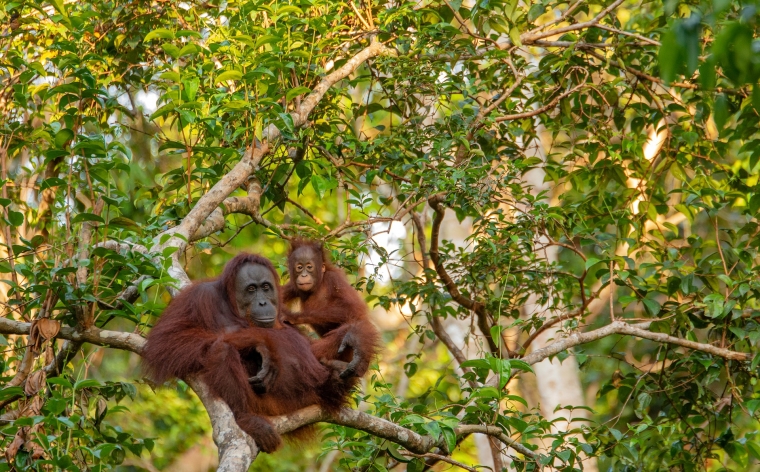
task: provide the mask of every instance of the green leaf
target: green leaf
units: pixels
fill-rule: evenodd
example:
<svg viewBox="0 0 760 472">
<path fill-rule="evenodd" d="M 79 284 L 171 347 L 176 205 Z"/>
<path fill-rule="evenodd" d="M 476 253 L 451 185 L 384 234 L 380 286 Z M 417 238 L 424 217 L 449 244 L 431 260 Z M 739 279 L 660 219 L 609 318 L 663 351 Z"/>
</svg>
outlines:
<svg viewBox="0 0 760 472">
<path fill-rule="evenodd" d="M 252 48 L 256 47 L 255 46 L 255 43 L 251 36 L 248 35 L 238 34 L 231 39 L 241 42 L 246 45 Z"/>
<path fill-rule="evenodd" d="M 117 217 L 112 219 L 108 223 L 109 225 L 126 229 L 133 231 L 139 234 L 142 234 L 142 227 L 134 221 L 128 218 L 124 217 Z"/>
<path fill-rule="evenodd" d="M 645 307 L 649 314 L 653 316 L 657 315 L 661 311 L 661 307 L 660 303 L 656 300 L 649 298 L 644 298 L 642 301 Z"/>
<path fill-rule="evenodd" d="M 156 38 L 165 39 L 175 39 L 175 35 L 172 31 L 165 28 L 159 28 L 152 31 L 145 36 L 144 42 L 152 41 L 151 40 Z"/>
<path fill-rule="evenodd" d="M 165 116 L 175 109 L 175 105 L 174 102 L 170 102 L 157 109 L 150 117 L 151 121 Z"/>
<path fill-rule="evenodd" d="M 753 441 L 747 441 L 746 444 L 745 444 L 750 455 L 756 459 L 754 460 L 756 460 L 760 461 L 760 446 L 759 444 Z"/>
<path fill-rule="evenodd" d="M 490 369 L 491 365 L 487 360 L 483 359 L 471 359 L 461 363 L 461 367 L 468 367 L 484 369 Z"/>
<path fill-rule="evenodd" d="M 104 219 L 97 215 L 90 213 L 80 213 L 72 219 L 72 223 L 78 223 L 88 221 L 93 221 L 101 223 L 105 223 Z"/>
<path fill-rule="evenodd" d="M 77 381 L 74 385 L 74 389 L 79 390 L 87 388 L 99 387 L 103 385 L 98 380 L 92 379 L 84 379 Z"/>
<path fill-rule="evenodd" d="M 706 90 L 711 90 L 715 88 L 716 82 L 716 70 L 715 58 L 711 54 L 699 67 L 699 77 L 701 86 Z"/>
<path fill-rule="evenodd" d="M 266 44 L 272 43 L 280 41 L 281 38 L 279 36 L 269 35 L 264 35 L 262 36 L 257 38 L 254 47 L 256 49 Z"/>
<path fill-rule="evenodd" d="M 224 104 L 224 108 L 226 109 L 233 110 L 239 110 L 247 108 L 250 104 L 250 102 L 243 100 L 230 100 Z"/>
<path fill-rule="evenodd" d="M 176 46 L 172 44 L 168 43 L 163 43 L 162 45 L 161 43 L 161 48 L 169 55 L 173 58 L 175 59 L 179 58 L 180 54 L 180 49 Z"/>
<path fill-rule="evenodd" d="M 161 73 L 159 76 L 162 79 L 169 80 L 173 82 L 178 83 L 182 80 L 179 73 L 174 71 L 169 70 Z"/>
<path fill-rule="evenodd" d="M 182 81 L 184 90 L 187 96 L 187 100 L 193 101 L 196 97 L 199 86 L 199 82 L 198 78 L 193 78 L 191 79 L 187 79 Z"/>
<path fill-rule="evenodd" d="M 296 6 L 292 5 L 287 5 L 277 9 L 276 14 L 277 16 L 281 16 L 286 14 L 295 13 L 300 15 L 304 14 L 302 10 Z"/>
<path fill-rule="evenodd" d="M 520 37 L 520 30 L 518 27 L 514 27 L 509 31 L 509 36 L 513 44 L 518 47 L 521 47 L 522 45 Z"/>
<path fill-rule="evenodd" d="M 20 396 L 24 395 L 24 390 L 20 387 L 11 387 L 5 388 L 0 390 L 0 401 L 2 401 L 13 397 Z"/>
<path fill-rule="evenodd" d="M 179 50 L 178 57 L 184 57 L 184 56 L 197 53 L 201 51 L 201 48 L 196 45 L 191 43 L 186 45 Z"/>
<path fill-rule="evenodd" d="M 729 115 L 728 105 L 728 101 L 725 95 L 721 93 L 717 95 L 715 102 L 714 119 L 716 126 L 719 131 L 723 129 L 728 119 Z"/>
<path fill-rule="evenodd" d="M 290 101 L 295 97 L 302 94 L 306 93 L 310 93 L 311 91 L 308 87 L 299 86 L 288 91 L 286 95 L 286 101 Z"/>
<path fill-rule="evenodd" d="M 658 63 L 660 70 L 660 76 L 667 85 L 673 80 L 680 69 L 680 53 L 681 47 L 677 40 L 676 34 L 673 28 L 669 28 L 662 38 L 658 56 Z"/>
<path fill-rule="evenodd" d="M 508 361 L 512 369 L 519 369 L 528 372 L 533 372 L 533 368 L 529 364 L 522 360 L 516 359 L 509 359 Z"/>
<path fill-rule="evenodd" d="M 541 16 L 544 12 L 546 7 L 541 3 L 534 3 L 529 10 L 528 15 L 528 21 L 532 22 Z"/>
<path fill-rule="evenodd" d="M 588 270 L 595 265 L 601 262 L 600 260 L 594 257 L 590 257 L 586 260 L 585 265 L 585 270 L 589 271 Z"/>
<path fill-rule="evenodd" d="M 68 18 L 68 15 L 63 0 L 51 0 L 51 2 L 54 7 L 58 13 L 59 13 L 66 18 Z"/>
<path fill-rule="evenodd" d="M 408 463 L 411 459 L 407 456 L 402 455 L 399 451 L 397 445 L 393 443 L 389 443 L 386 450 L 391 457 L 397 461 L 403 463 Z"/>
<path fill-rule="evenodd" d="M 24 217 L 23 213 L 11 210 L 8 210 L 8 219 L 11 225 L 15 227 L 18 227 L 22 225 L 24 221 Z"/>
<path fill-rule="evenodd" d="M 55 145 L 59 148 L 63 148 L 67 142 L 73 139 L 75 135 L 73 131 L 69 129 L 65 128 L 59 131 L 55 134 L 54 141 Z"/>
<path fill-rule="evenodd" d="M 242 77 L 242 72 L 235 70 L 228 70 L 223 72 L 216 77 L 215 83 L 218 84 L 218 83 L 230 80 L 240 80 Z"/>
<path fill-rule="evenodd" d="M 442 432 L 448 451 L 450 452 L 454 451 L 456 447 L 456 435 L 453 429 L 447 426 L 442 425 L 441 430 L 442 428 Z"/>
<path fill-rule="evenodd" d="M 52 377 L 54 378 L 49 378 L 47 379 L 47 383 L 51 385 L 58 385 L 67 388 L 72 388 L 72 384 L 66 378 L 62 377 Z"/>
<path fill-rule="evenodd" d="M 312 187 L 313 187 L 319 199 L 322 199 L 324 195 L 327 190 L 328 185 L 326 181 L 321 176 L 317 174 L 313 174 L 311 178 Z"/>
<path fill-rule="evenodd" d="M 408 463 L 407 468 L 407 472 L 423 472 L 426 466 L 425 462 L 421 459 L 417 458 L 415 458 Z"/>
<path fill-rule="evenodd" d="M 42 182 L 40 186 L 40 190 L 43 191 L 49 188 L 52 188 L 60 186 L 64 186 L 68 183 L 62 179 L 58 177 L 51 177 L 46 179 Z"/>
</svg>

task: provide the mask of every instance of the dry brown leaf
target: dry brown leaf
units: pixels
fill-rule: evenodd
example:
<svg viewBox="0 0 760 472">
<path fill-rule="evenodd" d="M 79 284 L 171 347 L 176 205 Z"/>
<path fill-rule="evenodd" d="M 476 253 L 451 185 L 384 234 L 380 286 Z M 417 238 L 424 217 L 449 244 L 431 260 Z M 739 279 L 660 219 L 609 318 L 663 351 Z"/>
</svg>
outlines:
<svg viewBox="0 0 760 472">
<path fill-rule="evenodd" d="M 88 395 L 86 391 L 83 390 L 78 400 L 79 406 L 82 411 L 88 411 L 89 409 L 89 405 L 90 395 Z"/>
<path fill-rule="evenodd" d="M 33 440 L 38 437 L 38 435 L 44 434 L 44 430 L 41 424 L 37 423 L 39 424 L 33 426 L 29 433 L 27 435 L 28 440 L 24 443 L 24 449 L 31 454 L 33 460 L 42 458 L 45 452 L 41 445 Z"/>
<path fill-rule="evenodd" d="M 43 401 L 41 397 L 37 395 L 28 400 L 24 406 L 21 410 L 21 416 L 23 417 L 36 416 L 40 414 L 43 405 Z"/>
<path fill-rule="evenodd" d="M 41 347 L 45 340 L 48 340 L 53 338 L 59 333 L 61 326 L 59 321 L 46 318 L 40 318 L 32 321 L 30 329 L 29 341 L 32 348 L 35 353 L 39 353 Z"/>
<path fill-rule="evenodd" d="M 29 396 L 35 395 L 38 392 L 45 386 L 46 380 L 46 374 L 44 370 L 38 370 L 33 373 L 27 378 L 26 383 L 24 388 L 24 392 Z"/>
<path fill-rule="evenodd" d="M 37 320 L 32 320 L 30 329 L 29 340 L 29 345 L 34 353 L 39 353 L 41 345 L 44 340 L 39 331 L 39 321 L 41 320 L 35 319 Z"/>
<path fill-rule="evenodd" d="M 98 402 L 97 400 L 96 414 L 96 418 L 100 418 L 104 415 L 108 408 L 108 406 L 107 402 L 103 397 L 99 397 Z"/>
<path fill-rule="evenodd" d="M 23 427 L 18 430 L 13 440 L 8 447 L 5 452 L 5 456 L 8 463 L 12 463 L 20 448 L 24 445 L 26 436 L 25 434 L 29 427 Z"/>
<path fill-rule="evenodd" d="M 59 321 L 46 318 L 38 319 L 38 328 L 41 336 L 48 340 L 54 338 L 59 332 L 61 328 L 61 325 Z"/>
</svg>

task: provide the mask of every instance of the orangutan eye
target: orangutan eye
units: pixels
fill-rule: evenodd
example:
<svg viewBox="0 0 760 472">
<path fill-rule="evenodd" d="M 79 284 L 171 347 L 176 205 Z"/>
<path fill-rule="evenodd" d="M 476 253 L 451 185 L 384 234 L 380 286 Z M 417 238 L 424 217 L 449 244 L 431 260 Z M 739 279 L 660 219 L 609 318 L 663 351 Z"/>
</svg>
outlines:
<svg viewBox="0 0 760 472">
<path fill-rule="evenodd" d="M 255 292 L 256 290 L 256 286 L 254 285 L 250 285 L 247 287 L 247 291 L 251 292 Z"/>
</svg>

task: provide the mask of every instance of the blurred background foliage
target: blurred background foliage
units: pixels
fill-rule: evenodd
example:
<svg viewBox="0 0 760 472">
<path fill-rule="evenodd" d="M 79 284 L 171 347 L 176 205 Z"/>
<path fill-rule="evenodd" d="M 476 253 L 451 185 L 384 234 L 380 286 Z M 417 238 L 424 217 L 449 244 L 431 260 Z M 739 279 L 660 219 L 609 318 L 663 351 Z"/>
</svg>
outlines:
<svg viewBox="0 0 760 472">
<path fill-rule="evenodd" d="M 542 464 L 561 470 L 760 470 L 758 366 L 758 262 L 760 59 L 757 1 L 515 1 L 511 0 L 390 2 L 344 1 L 5 0 L 0 11 L 0 146 L 3 219 L 0 300 L 5 318 L 23 321 L 52 318 L 65 327 L 96 327 L 145 334 L 169 301 L 169 252 L 153 254 L 137 250 L 177 224 L 272 123 L 283 135 L 252 175 L 261 188 L 256 214 L 226 214 L 224 229 L 193 241 L 181 259 L 191 280 L 214 277 L 239 250 L 265 254 L 286 275 L 287 236 L 302 235 L 324 239 L 334 260 L 365 295 L 386 347 L 351 405 L 455 445 L 452 429 L 459 424 L 491 424 L 542 453 Z M 135 353 L 45 339 L 24 373 L 27 336 L 7 335 L 2 363 L 2 470 L 209 470 L 217 460 L 207 413 L 182 381 L 160 388 L 144 382 Z M 404 456 L 390 443 L 349 428 L 325 425 L 315 441 L 256 458 L 252 470 L 445 470 L 452 464 Z M 558 352 L 553 363 L 532 369 L 514 360 L 571 332 L 607 327 L 614 317 L 670 336 L 752 354 L 746 362 L 640 339 L 611 335 Z M 374 57 L 328 91 L 303 128 L 295 128 L 291 114 L 323 78 L 369 44 L 371 37 L 396 50 L 396 57 Z M 538 465 L 470 434 L 453 450 L 453 460 L 495 468 L 538 470 Z M 462 367 L 440 334 L 447 334 L 468 360 Z M 57 373 L 56 357 L 67 365 Z"/>
</svg>

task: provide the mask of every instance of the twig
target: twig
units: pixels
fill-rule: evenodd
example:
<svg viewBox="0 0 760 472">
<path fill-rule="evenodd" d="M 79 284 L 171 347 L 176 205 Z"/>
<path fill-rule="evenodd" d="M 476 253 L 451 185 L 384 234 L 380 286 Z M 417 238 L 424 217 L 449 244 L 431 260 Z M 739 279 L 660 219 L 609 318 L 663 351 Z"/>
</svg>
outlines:
<svg viewBox="0 0 760 472">
<path fill-rule="evenodd" d="M 406 453 L 403 455 L 420 458 L 429 458 L 448 463 L 455 466 L 467 471 L 472 472 L 477 472 L 477 469 L 473 468 L 455 460 L 443 455 L 431 453 L 420 454 Z"/>
<path fill-rule="evenodd" d="M 522 345 L 522 353 L 527 352 L 527 349 L 538 336 L 545 331 L 559 322 L 581 316 L 585 310 L 585 306 L 584 306 L 577 310 L 557 316 L 547 321 L 540 327 L 534 331 Z"/>
<path fill-rule="evenodd" d="M 494 119 L 495 122 L 501 122 L 514 120 L 527 118 L 535 116 L 545 112 L 551 109 L 562 99 L 577 91 L 586 85 L 585 82 L 582 82 L 569 90 L 559 95 L 545 105 L 533 110 L 521 113 L 501 116 Z M 586 76 L 584 79 L 589 75 L 586 71 Z"/>
<path fill-rule="evenodd" d="M 531 459 L 537 459 L 538 455 L 517 441 L 507 436 L 498 426 L 482 425 L 461 425 L 455 428 L 455 433 L 458 435 L 477 433 L 486 434 L 490 436 L 495 437 L 507 446 L 511 448 Z"/>
<path fill-rule="evenodd" d="M 589 343 L 613 334 L 629 335 L 662 343 L 672 344 L 707 353 L 727 359 L 734 360 L 746 361 L 751 359 L 751 354 L 733 351 L 708 344 L 699 343 L 675 337 L 662 333 L 655 333 L 647 330 L 651 322 L 646 322 L 636 325 L 631 325 L 619 320 L 598 329 L 584 333 L 578 332 L 573 333 L 562 339 L 556 341 L 523 357 L 522 360 L 531 365 L 578 345 Z"/>
<path fill-rule="evenodd" d="M 609 26 L 602 24 L 597 24 L 596 27 L 605 30 L 618 34 L 627 36 L 635 38 L 655 46 L 661 46 L 661 42 L 646 37 L 639 34 L 622 30 Z"/>
<path fill-rule="evenodd" d="M 357 8 L 354 4 L 353 1 L 349 0 L 349 4 L 356 15 L 362 24 L 367 30 L 371 30 L 374 29 L 363 17 Z"/>
<path fill-rule="evenodd" d="M 615 1 L 589 21 L 577 23 L 540 33 L 527 33 L 521 36 L 521 40 L 523 43 L 530 42 L 567 32 L 574 31 L 589 27 L 596 26 L 602 18 L 619 5 L 623 3 L 623 0 L 615 0 Z"/>
</svg>

